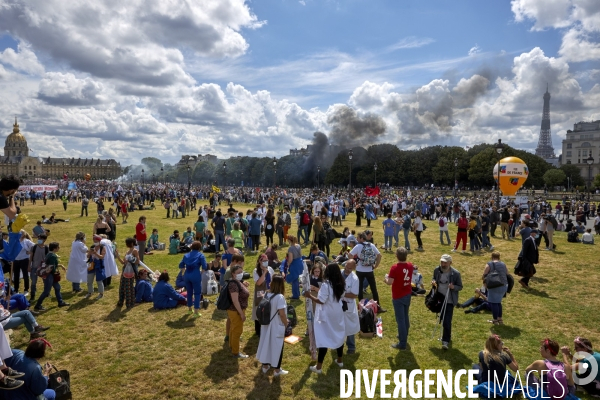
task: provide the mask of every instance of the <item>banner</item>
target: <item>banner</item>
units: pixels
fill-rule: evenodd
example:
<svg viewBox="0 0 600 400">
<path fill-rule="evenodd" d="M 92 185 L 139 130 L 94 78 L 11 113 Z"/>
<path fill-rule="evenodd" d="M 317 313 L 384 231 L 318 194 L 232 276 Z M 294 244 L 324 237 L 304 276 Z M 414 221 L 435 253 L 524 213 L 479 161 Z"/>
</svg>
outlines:
<svg viewBox="0 0 600 400">
<path fill-rule="evenodd" d="M 212 191 L 216 193 L 220 193 L 221 192 L 220 188 L 214 185 L 212 185 Z"/>
<path fill-rule="evenodd" d="M 374 188 L 368 187 L 365 188 L 365 195 L 371 197 L 379 195 L 380 191 L 380 189 L 378 186 Z"/>
<path fill-rule="evenodd" d="M 43 193 L 44 191 L 48 192 L 57 190 L 58 189 L 58 185 L 20 185 L 19 190 L 30 192 L 32 190 L 38 193 Z"/>
</svg>

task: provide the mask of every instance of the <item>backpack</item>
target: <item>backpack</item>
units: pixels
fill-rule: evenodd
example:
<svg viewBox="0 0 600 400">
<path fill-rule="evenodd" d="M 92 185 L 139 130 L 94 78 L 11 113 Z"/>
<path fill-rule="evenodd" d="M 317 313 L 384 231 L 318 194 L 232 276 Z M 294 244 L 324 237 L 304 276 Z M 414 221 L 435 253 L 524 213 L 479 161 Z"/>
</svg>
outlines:
<svg viewBox="0 0 600 400">
<path fill-rule="evenodd" d="M 248 224 L 247 220 L 244 218 L 239 218 L 240 228 L 241 231 L 243 232 L 247 232 Z"/>
<path fill-rule="evenodd" d="M 292 221 L 291 220 L 291 216 L 288 212 L 286 215 L 285 221 L 285 225 L 290 226 L 291 226 Z"/>
<path fill-rule="evenodd" d="M 371 267 L 375 265 L 376 259 L 376 254 L 372 246 L 373 246 L 370 242 L 365 242 L 361 244 L 363 244 L 363 248 L 361 251 L 361 255 L 362 265 L 366 267 Z"/>
<path fill-rule="evenodd" d="M 274 319 L 277 314 L 277 311 L 272 317 L 270 316 L 271 312 L 271 300 L 276 296 L 272 294 L 269 298 L 265 295 L 259 303 L 257 307 L 255 312 L 256 314 L 256 318 L 260 325 L 266 326 L 270 324 L 270 322 Z"/>
<path fill-rule="evenodd" d="M 309 214 L 306 212 L 304 212 L 302 216 L 302 225 L 309 225 L 311 220 Z"/>
<path fill-rule="evenodd" d="M 556 364 L 552 363 L 547 360 L 544 360 L 545 365 L 548 370 L 548 372 L 546 376 L 548 383 L 546 387 L 547 394 L 553 399 L 564 399 L 569 392 L 568 388 L 568 384 L 566 375 L 564 371 L 564 367 L 563 363 Z"/>
<path fill-rule="evenodd" d="M 206 292 L 207 295 L 214 295 L 218 293 L 218 285 L 215 279 L 214 278 L 214 272 L 212 271 L 209 272 L 213 272 L 213 273 L 209 275 Z"/>
<path fill-rule="evenodd" d="M 222 310 L 224 311 L 228 310 L 231 306 L 232 302 L 228 287 L 229 285 L 232 281 L 227 281 L 226 283 L 221 290 L 217 299 L 216 304 L 218 310 Z M 235 280 L 236 284 L 241 285 L 236 281 Z"/>
<path fill-rule="evenodd" d="M 425 298 L 425 305 L 431 312 L 438 313 L 442 310 L 442 308 L 445 298 L 442 294 L 438 292 L 436 288 L 432 288 L 429 293 Z"/>
<path fill-rule="evenodd" d="M 404 217 L 404 221 L 402 225 L 402 228 L 405 229 L 410 229 L 412 224 L 411 225 L 411 220 L 409 216 L 408 215 Z"/>
<path fill-rule="evenodd" d="M 326 230 L 326 243 L 329 244 L 336 238 L 335 230 L 334 232 L 333 228 L 330 228 Z"/>
<path fill-rule="evenodd" d="M 296 312 L 294 306 L 292 306 L 291 304 L 287 306 L 287 316 L 288 320 L 290 323 L 291 327 L 295 327 L 297 324 L 297 317 Z"/>
<path fill-rule="evenodd" d="M 376 328 L 375 325 L 375 316 L 373 310 L 370 308 L 363 308 L 360 313 L 359 318 L 360 331 L 364 333 L 374 333 Z"/>
<path fill-rule="evenodd" d="M 445 225 L 444 219 L 443 218 L 439 218 L 438 223 L 440 228 L 441 227 L 443 228 Z"/>
<path fill-rule="evenodd" d="M 458 228 L 463 229 L 467 229 L 468 227 L 468 222 L 466 218 L 462 217 L 458 219 Z"/>
<path fill-rule="evenodd" d="M 555 231 L 558 227 L 558 223 L 556 219 L 553 215 L 550 215 L 550 218 L 549 218 L 552 225 Z"/>
</svg>

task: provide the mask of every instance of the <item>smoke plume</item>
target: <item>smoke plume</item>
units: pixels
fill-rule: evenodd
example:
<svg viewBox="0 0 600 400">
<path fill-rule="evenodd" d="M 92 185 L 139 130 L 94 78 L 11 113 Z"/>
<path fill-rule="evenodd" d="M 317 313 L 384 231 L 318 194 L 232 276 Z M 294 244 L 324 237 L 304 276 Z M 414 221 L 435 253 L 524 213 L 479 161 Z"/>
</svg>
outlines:
<svg viewBox="0 0 600 400">
<path fill-rule="evenodd" d="M 379 115 L 368 113 L 361 118 L 353 108 L 346 106 L 341 106 L 330 116 L 327 121 L 331 128 L 329 138 L 332 144 L 337 145 L 343 145 L 348 147 L 365 146 L 375 144 L 378 140 L 386 131 L 386 123 Z"/>
</svg>

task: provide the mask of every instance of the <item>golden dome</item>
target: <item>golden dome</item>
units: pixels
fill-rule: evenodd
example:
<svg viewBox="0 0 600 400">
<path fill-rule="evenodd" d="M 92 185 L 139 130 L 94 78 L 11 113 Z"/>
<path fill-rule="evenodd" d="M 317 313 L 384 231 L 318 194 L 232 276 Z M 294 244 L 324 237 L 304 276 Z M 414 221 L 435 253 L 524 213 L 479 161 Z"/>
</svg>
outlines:
<svg viewBox="0 0 600 400">
<path fill-rule="evenodd" d="M 13 143 L 27 143 L 25 137 L 20 133 L 19 126 L 17 122 L 17 119 L 15 117 L 15 122 L 13 126 L 13 131 L 7 138 L 5 144 L 7 145 Z"/>
</svg>

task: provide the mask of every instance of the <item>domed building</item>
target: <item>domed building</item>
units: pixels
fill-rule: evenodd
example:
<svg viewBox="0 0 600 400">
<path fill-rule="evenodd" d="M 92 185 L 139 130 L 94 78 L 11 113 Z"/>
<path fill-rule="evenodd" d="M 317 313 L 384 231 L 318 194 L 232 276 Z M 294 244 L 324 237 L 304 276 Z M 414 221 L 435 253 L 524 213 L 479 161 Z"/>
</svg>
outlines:
<svg viewBox="0 0 600 400">
<path fill-rule="evenodd" d="M 4 156 L 0 156 L 0 176 L 13 174 L 25 179 L 34 179 L 38 178 L 49 179 L 60 179 L 66 174 L 72 179 L 82 178 L 89 173 L 93 179 L 116 179 L 122 175 L 122 169 L 119 163 L 112 159 L 104 160 L 100 159 L 62 158 L 47 157 L 43 158 L 29 156 L 29 147 L 26 139 L 20 130 L 16 117 L 12 133 L 5 139 Z"/>
</svg>

